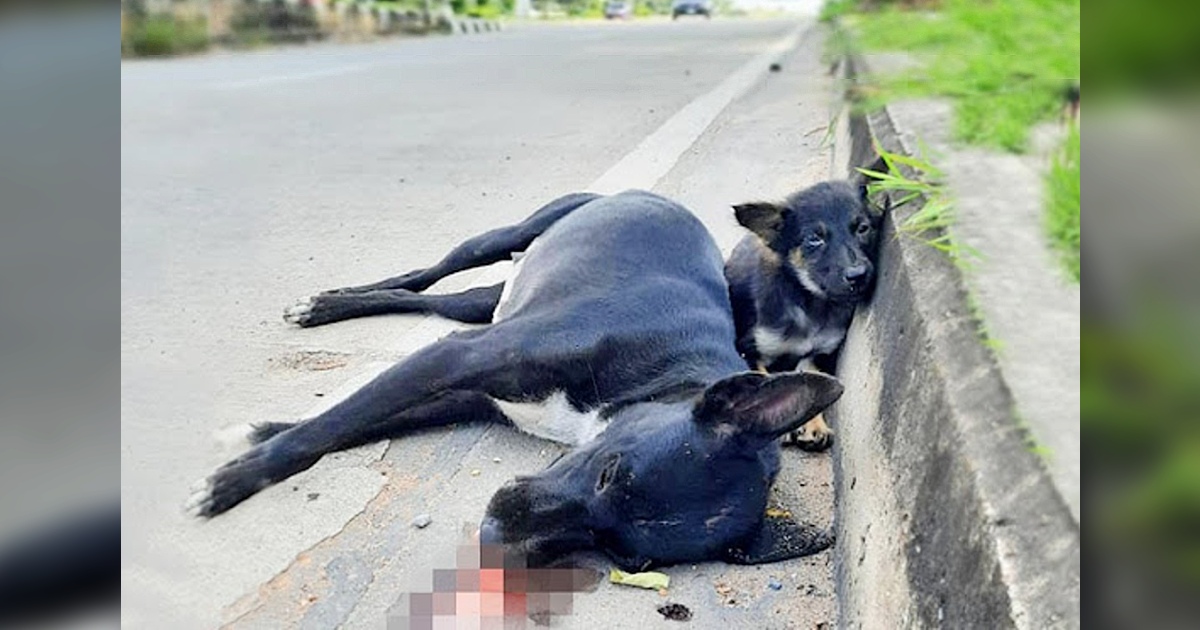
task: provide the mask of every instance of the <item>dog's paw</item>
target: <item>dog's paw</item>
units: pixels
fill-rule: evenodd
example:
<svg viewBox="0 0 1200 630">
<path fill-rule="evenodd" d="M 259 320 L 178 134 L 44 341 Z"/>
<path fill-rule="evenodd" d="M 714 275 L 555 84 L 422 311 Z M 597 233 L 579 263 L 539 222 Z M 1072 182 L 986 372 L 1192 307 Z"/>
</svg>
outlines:
<svg viewBox="0 0 1200 630">
<path fill-rule="evenodd" d="M 313 316 L 316 299 L 311 297 L 300 301 L 284 310 L 283 319 L 287 322 L 302 327 L 313 325 Z"/>
<path fill-rule="evenodd" d="M 197 518 L 205 518 L 211 516 L 210 509 L 213 502 L 212 497 L 213 486 L 209 478 L 204 478 L 197 481 L 191 486 L 189 496 L 183 507 L 184 512 L 189 516 Z"/>
<path fill-rule="evenodd" d="M 791 432 L 784 443 L 793 445 L 805 451 L 818 452 L 826 450 L 832 446 L 834 438 L 834 432 L 823 419 L 823 415 L 818 415 L 804 425 L 801 429 Z"/>
<path fill-rule="evenodd" d="M 271 483 L 260 473 L 254 457 L 243 457 L 225 464 L 210 476 L 193 483 L 189 497 L 184 505 L 184 512 L 196 518 L 211 518 L 228 510 L 256 493 Z"/>
</svg>

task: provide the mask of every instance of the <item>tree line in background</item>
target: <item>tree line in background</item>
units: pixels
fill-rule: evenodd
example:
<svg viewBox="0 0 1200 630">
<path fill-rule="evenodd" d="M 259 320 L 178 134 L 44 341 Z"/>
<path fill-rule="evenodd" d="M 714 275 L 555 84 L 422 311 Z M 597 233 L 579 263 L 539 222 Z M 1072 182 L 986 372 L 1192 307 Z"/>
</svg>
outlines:
<svg viewBox="0 0 1200 630">
<path fill-rule="evenodd" d="M 251 45 L 288 41 L 304 41 L 329 37 L 358 38 L 401 33 L 424 33 L 451 30 L 456 17 L 495 19 L 513 15 L 516 0 L 122 0 L 122 53 L 128 55 L 170 55 L 201 51 L 216 43 L 227 45 Z M 607 0 L 532 0 L 531 4 L 537 17 L 601 18 Z M 632 0 L 635 15 L 670 14 L 672 0 Z M 721 0 L 717 5 L 729 4 L 730 0 Z"/>
</svg>

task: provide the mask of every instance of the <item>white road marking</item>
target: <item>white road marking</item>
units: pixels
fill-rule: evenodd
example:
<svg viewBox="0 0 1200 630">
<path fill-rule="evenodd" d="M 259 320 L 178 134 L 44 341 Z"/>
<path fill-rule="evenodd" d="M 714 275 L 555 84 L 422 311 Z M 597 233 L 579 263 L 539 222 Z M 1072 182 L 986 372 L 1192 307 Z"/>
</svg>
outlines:
<svg viewBox="0 0 1200 630">
<path fill-rule="evenodd" d="M 699 137 L 729 104 L 747 92 L 769 69 L 770 64 L 797 44 L 808 23 L 797 27 L 732 73 L 714 89 L 692 101 L 676 113 L 590 186 L 589 190 L 605 194 L 612 194 L 631 188 L 650 190 L 671 170 L 685 151 L 692 146 Z"/>
<path fill-rule="evenodd" d="M 280 75 L 257 77 L 244 80 L 223 82 L 210 84 L 210 88 L 220 90 L 231 90 L 307 80 L 315 78 L 334 76 L 359 72 L 373 68 L 380 64 L 354 64 L 319 70 Z"/>
</svg>

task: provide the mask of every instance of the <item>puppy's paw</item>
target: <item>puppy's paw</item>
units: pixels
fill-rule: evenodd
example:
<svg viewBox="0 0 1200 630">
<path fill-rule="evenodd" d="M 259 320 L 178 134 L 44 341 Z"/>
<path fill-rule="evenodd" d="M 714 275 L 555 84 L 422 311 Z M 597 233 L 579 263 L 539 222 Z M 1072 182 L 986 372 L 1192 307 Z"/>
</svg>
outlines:
<svg viewBox="0 0 1200 630">
<path fill-rule="evenodd" d="M 283 319 L 287 322 L 302 327 L 310 326 L 313 318 L 314 307 L 316 302 L 315 298 L 310 297 L 300 301 L 284 310 Z"/>
<path fill-rule="evenodd" d="M 818 415 L 807 423 L 800 429 L 789 434 L 784 444 L 794 445 L 805 451 L 818 452 L 826 450 L 832 446 L 834 438 L 834 432 L 824 420 L 823 415 Z"/>
</svg>

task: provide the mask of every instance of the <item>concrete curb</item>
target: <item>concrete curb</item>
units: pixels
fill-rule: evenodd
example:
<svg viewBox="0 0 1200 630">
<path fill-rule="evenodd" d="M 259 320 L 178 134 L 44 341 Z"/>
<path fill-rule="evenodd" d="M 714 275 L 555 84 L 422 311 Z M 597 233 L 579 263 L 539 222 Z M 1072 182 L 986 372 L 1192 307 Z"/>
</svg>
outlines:
<svg viewBox="0 0 1200 630">
<path fill-rule="evenodd" d="M 499 21 L 474 18 L 456 18 L 451 23 L 450 34 L 466 34 L 498 31 L 502 30 L 502 26 Z"/>
<path fill-rule="evenodd" d="M 843 627 L 1080 628 L 1080 534 L 1078 525 L 1015 417 L 1013 398 L 990 351 L 982 344 L 968 304 L 963 274 L 948 257 L 914 239 L 897 236 L 896 225 L 916 210 L 916 202 L 896 211 L 885 221 L 878 284 L 872 303 L 857 314 L 842 353 L 838 372 L 848 389 L 830 415 L 839 432 L 834 462 L 838 501 L 835 528 L 838 534 L 836 579 Z M 874 155 L 872 138 L 891 153 L 916 154 L 898 133 L 887 108 L 867 115 L 846 116 L 838 140 L 847 167 L 869 164 Z M 853 82 L 866 71 L 861 59 L 851 56 L 841 63 L 845 78 Z"/>
</svg>

